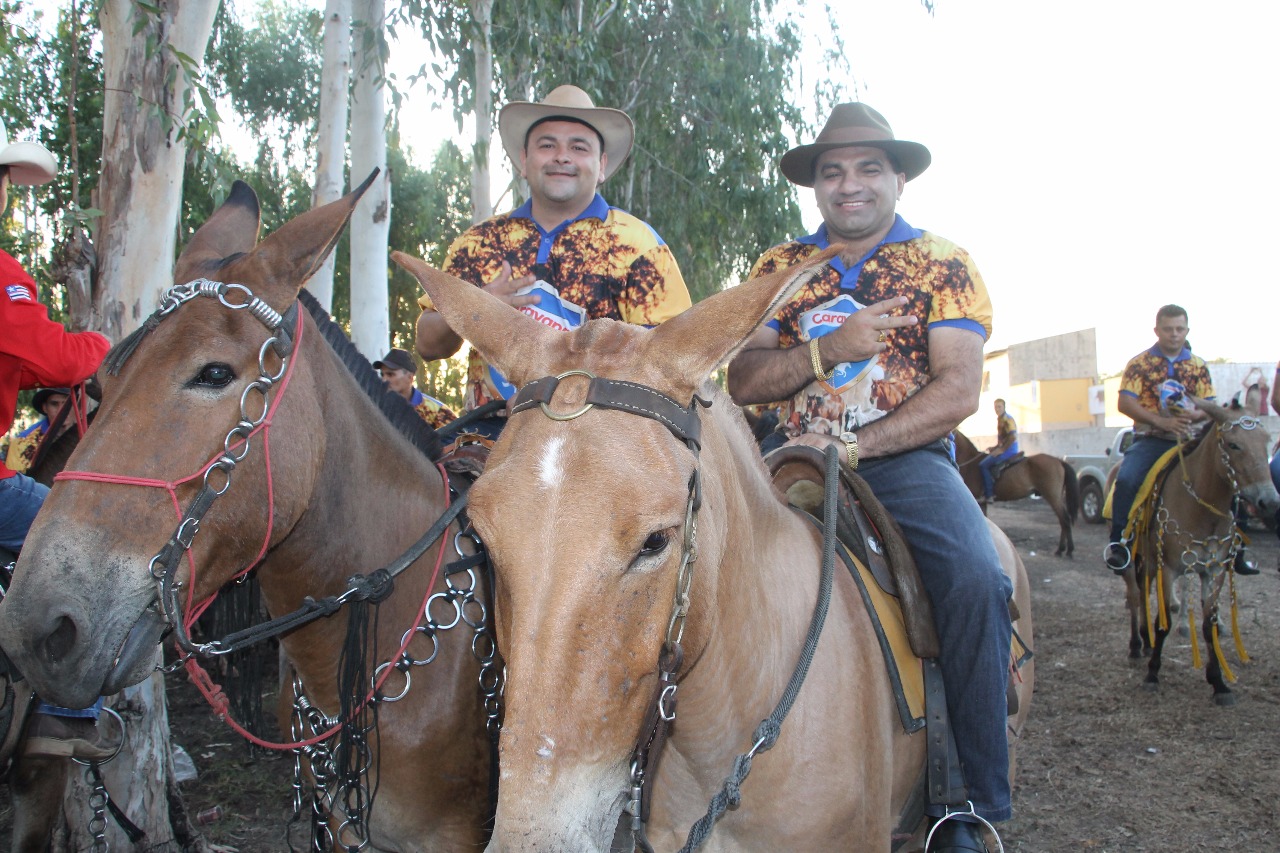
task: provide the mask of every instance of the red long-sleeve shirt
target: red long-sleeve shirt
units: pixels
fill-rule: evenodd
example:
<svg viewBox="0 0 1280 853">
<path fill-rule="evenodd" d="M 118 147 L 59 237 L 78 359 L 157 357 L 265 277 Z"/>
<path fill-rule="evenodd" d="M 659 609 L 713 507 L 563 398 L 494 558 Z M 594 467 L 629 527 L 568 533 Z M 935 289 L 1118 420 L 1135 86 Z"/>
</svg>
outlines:
<svg viewBox="0 0 1280 853">
<path fill-rule="evenodd" d="M 61 325 L 51 320 L 45 306 L 39 302 L 34 281 L 12 256 L 0 250 L 0 434 L 7 433 L 13 423 L 18 391 L 31 388 L 70 386 L 93 374 L 110 348 L 109 340 L 96 332 L 70 333 Z M 0 459 L 0 479 L 11 477 L 15 474 Z"/>
</svg>

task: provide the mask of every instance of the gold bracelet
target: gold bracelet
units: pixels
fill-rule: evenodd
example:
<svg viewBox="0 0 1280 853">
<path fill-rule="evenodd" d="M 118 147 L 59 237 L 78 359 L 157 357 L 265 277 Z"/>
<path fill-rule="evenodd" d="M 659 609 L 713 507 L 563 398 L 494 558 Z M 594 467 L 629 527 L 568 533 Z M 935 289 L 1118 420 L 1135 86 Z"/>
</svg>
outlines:
<svg viewBox="0 0 1280 853">
<path fill-rule="evenodd" d="M 834 375 L 834 367 L 828 372 L 824 374 L 822 368 L 822 362 L 818 346 L 818 338 L 812 338 L 809 343 L 809 347 L 813 371 L 816 378 L 820 381 L 826 382 L 831 380 Z"/>
</svg>

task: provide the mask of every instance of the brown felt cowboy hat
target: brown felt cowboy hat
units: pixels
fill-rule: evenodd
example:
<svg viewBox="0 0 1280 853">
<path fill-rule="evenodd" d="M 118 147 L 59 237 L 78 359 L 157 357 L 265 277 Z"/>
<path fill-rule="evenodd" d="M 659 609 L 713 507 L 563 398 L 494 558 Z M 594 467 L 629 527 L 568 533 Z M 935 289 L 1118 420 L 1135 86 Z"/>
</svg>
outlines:
<svg viewBox="0 0 1280 853">
<path fill-rule="evenodd" d="M 41 185 L 52 181 L 56 175 L 57 166 L 56 160 L 50 151 L 42 145 L 32 142 L 19 142 L 9 143 L 4 123 L 0 119 L 0 167 L 8 167 L 9 181 L 15 185 Z"/>
<path fill-rule="evenodd" d="M 511 102 L 501 109 L 498 120 L 499 132 L 505 150 L 515 164 L 519 164 L 529 131 L 538 123 L 549 120 L 566 120 L 584 124 L 596 131 L 603 140 L 603 153 L 608 157 L 602 176 L 606 178 L 616 171 L 629 154 L 634 138 L 634 124 L 626 113 L 618 109 L 596 107 L 588 94 L 577 86 L 563 85 L 553 90 L 540 102 Z"/>
<path fill-rule="evenodd" d="M 927 148 L 919 143 L 895 139 L 892 128 L 879 112 L 862 103 L 844 103 L 836 106 L 814 143 L 793 148 L 784 155 L 780 162 L 780 169 L 786 178 L 798 186 L 810 187 L 814 185 L 816 159 L 821 153 L 835 148 L 859 146 L 879 148 L 889 153 L 909 181 L 920 175 L 930 165 L 931 155 Z"/>
</svg>

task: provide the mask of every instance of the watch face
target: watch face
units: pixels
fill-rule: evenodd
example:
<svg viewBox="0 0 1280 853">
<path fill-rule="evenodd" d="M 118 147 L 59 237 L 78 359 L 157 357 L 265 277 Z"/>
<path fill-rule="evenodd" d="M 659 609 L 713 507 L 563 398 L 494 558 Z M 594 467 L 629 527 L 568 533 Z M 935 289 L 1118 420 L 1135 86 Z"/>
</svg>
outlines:
<svg viewBox="0 0 1280 853">
<path fill-rule="evenodd" d="M 857 437 L 856 433 L 852 432 L 843 432 L 840 436 L 840 440 L 844 442 L 850 442 L 857 443 Z"/>
</svg>

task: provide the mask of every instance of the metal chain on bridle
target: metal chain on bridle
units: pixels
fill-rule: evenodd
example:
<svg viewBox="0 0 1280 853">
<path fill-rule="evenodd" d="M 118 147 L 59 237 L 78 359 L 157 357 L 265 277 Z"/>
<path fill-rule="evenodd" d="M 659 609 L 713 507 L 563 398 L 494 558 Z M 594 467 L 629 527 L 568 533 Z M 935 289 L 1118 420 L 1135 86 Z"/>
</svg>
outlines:
<svg viewBox="0 0 1280 853">
<path fill-rule="evenodd" d="M 485 558 L 481 542 L 469 525 L 454 536 L 453 546 L 457 559 L 451 562 L 445 575 L 446 590 L 429 595 L 418 621 L 404 633 L 397 658 L 379 663 L 370 678 L 373 703 L 395 703 L 405 698 L 411 687 L 413 669 L 433 663 L 440 649 L 438 634 L 464 624 L 472 630 L 471 652 L 480 664 L 478 683 L 483 701 L 487 734 L 495 742 L 502 722 L 502 672 L 487 605 L 478 593 L 478 569 Z M 309 802 L 313 853 L 327 853 L 336 841 L 348 852 L 369 847 L 368 806 L 372 798 L 366 782 L 372 756 L 367 743 L 368 728 L 356 732 L 357 742 L 348 747 L 356 752 L 356 764 L 341 772 L 334 751 L 335 732 L 343 720 L 326 715 L 307 697 L 302 679 L 295 675 L 292 683 L 294 695 L 290 737 L 305 744 L 295 749 L 292 784 L 294 819 L 300 817 Z M 399 673 L 405 681 L 399 693 L 390 697 L 380 691 L 390 669 Z M 430 652 L 418 659 L 407 651 L 411 640 L 421 636 L 430 642 Z M 308 787 L 301 762 L 307 758 L 314 782 Z M 337 807 L 343 818 L 335 834 L 330 827 Z M 468 555 L 462 547 L 464 540 L 472 543 L 476 552 Z"/>
<path fill-rule="evenodd" d="M 189 584 L 194 589 L 195 570 L 190 551 L 202 521 L 214 502 L 230 488 L 235 469 L 248 454 L 252 436 L 265 427 L 291 376 L 291 357 L 303 328 L 297 302 L 282 316 L 243 285 L 200 279 L 168 289 L 159 307 L 109 361 L 108 371 L 116 373 L 142 340 L 164 318 L 197 297 L 211 297 L 230 310 L 246 310 L 271 333 L 258 352 L 259 376 L 241 391 L 239 419 L 223 440 L 223 450 L 197 474 L 175 483 L 81 472 L 63 472 L 57 478 L 166 487 L 177 503 L 175 485 L 200 477 L 202 486 L 180 517 L 170 541 L 149 561 L 149 571 L 156 584 L 160 613 L 171 627 L 181 654 L 164 672 L 194 665 L 194 656 L 218 657 L 290 631 L 357 601 L 380 602 L 390 594 L 394 578 L 419 559 L 465 509 L 466 495 L 458 496 L 428 531 L 392 564 L 365 575 L 352 575 L 344 592 L 317 600 L 309 596 L 298 610 L 222 639 L 195 643 L 187 630 L 199 613 L 191 613 L 190 589 L 185 609 L 179 599 L 183 584 L 175 579 L 182 556 L 192 563 Z M 396 659 L 378 665 L 370 679 L 371 690 L 351 715 L 358 715 L 365 704 L 400 701 L 411 687 L 411 667 L 429 664 L 439 651 L 436 633 L 464 622 L 473 629 L 471 651 L 481 664 L 480 682 L 487 728 L 495 742 L 501 722 L 502 675 L 486 604 L 476 597 L 476 568 L 488 559 L 479 540 L 469 529 L 453 539 L 458 558 L 446 570 L 447 591 L 430 595 L 415 622 L 405 633 Z M 295 679 L 293 735 L 307 741 L 285 745 L 270 744 L 253 737 L 223 714 L 232 727 L 261 746 L 290 749 L 295 753 L 294 816 L 301 812 L 304 783 L 300 759 L 305 755 L 313 768 L 313 848 L 333 841 L 328 822 L 334 804 L 340 802 L 345 816 L 337 837 L 349 832 L 358 840 L 345 848 L 353 851 L 369 847 L 368 812 L 372 801 L 366 781 L 371 759 L 367 737 L 376 722 L 364 728 L 325 715 L 306 698 L 300 679 Z M 336 786 L 335 744 L 341 731 L 350 740 L 341 746 L 355 757 L 341 775 L 345 783 Z M 415 659 L 406 652 L 410 641 L 420 633 L 430 637 L 433 649 L 425 659 Z M 406 679 L 402 691 L 392 698 L 379 692 L 393 666 Z M 259 556 L 236 576 L 242 581 L 264 556 L 270 541 L 272 508 L 268 506 L 268 527 Z M 441 602 L 454 607 L 453 619 L 434 620 L 430 610 Z M 464 538 L 473 542 L 477 553 L 466 556 L 460 547 Z M 275 372 L 266 364 L 271 351 L 281 360 Z M 316 832 L 318 814 L 324 814 L 323 830 Z M 273 405 L 270 392 L 279 384 Z M 453 578 L 464 573 L 465 585 Z"/>
</svg>

